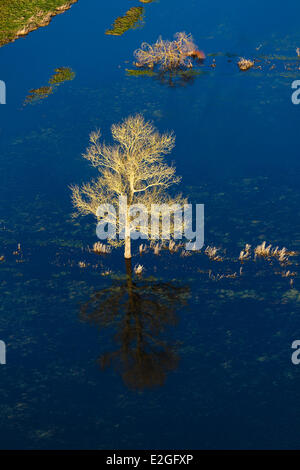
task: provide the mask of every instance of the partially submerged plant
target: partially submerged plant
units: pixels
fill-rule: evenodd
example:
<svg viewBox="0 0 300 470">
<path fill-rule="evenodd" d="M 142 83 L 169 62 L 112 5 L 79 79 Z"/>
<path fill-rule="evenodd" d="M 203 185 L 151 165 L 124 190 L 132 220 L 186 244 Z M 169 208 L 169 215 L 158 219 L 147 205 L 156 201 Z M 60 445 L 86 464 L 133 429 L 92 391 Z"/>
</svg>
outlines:
<svg viewBox="0 0 300 470">
<path fill-rule="evenodd" d="M 277 258 L 280 263 L 286 263 L 289 261 L 289 257 L 294 256 L 297 254 L 295 251 L 291 251 L 287 250 L 288 249 L 284 247 L 280 250 L 278 246 L 276 248 L 272 248 L 271 244 L 267 246 L 265 241 L 261 243 L 263 244 L 257 246 L 254 251 L 255 253 L 255 257 L 273 258 Z"/>
<path fill-rule="evenodd" d="M 247 244 L 246 243 L 244 250 L 241 251 L 239 256 L 239 260 L 243 262 L 243 261 L 248 260 L 250 259 L 251 255 L 251 245 Z"/>
<path fill-rule="evenodd" d="M 255 257 L 264 257 L 266 258 L 270 256 L 271 254 L 272 245 L 271 244 L 267 246 L 266 243 L 266 241 L 264 241 L 254 249 Z"/>
<path fill-rule="evenodd" d="M 21 249 L 21 245 L 22 244 L 18 243 L 17 248 L 14 252 L 13 250 L 13 255 L 17 256 L 21 254 L 22 250 Z"/>
<path fill-rule="evenodd" d="M 71 68 L 67 67 L 61 67 L 55 69 L 54 74 L 50 78 L 47 86 L 43 86 L 39 88 L 30 90 L 24 102 L 24 105 L 28 104 L 32 104 L 36 102 L 46 98 L 53 93 L 58 86 L 67 81 L 72 81 L 75 77 L 75 72 Z"/>
<path fill-rule="evenodd" d="M 111 247 L 108 246 L 100 242 L 95 242 L 93 246 L 93 250 L 95 253 L 102 254 L 107 254 L 111 252 Z"/>
<path fill-rule="evenodd" d="M 183 248 L 180 254 L 181 257 L 184 257 L 191 256 L 192 253 L 191 252 L 184 249 Z"/>
<path fill-rule="evenodd" d="M 72 81 L 75 77 L 75 72 L 69 67 L 59 67 L 54 70 L 55 73 L 51 76 L 48 83 L 51 85 L 58 85 L 64 82 L 68 81 Z"/>
<path fill-rule="evenodd" d="M 161 250 L 161 245 L 158 243 L 154 244 L 153 245 L 153 251 L 155 255 L 159 255 Z"/>
<path fill-rule="evenodd" d="M 176 247 L 176 242 L 174 240 L 170 240 L 169 243 L 168 248 L 170 252 L 174 252 L 177 251 L 178 247 Z"/>
<path fill-rule="evenodd" d="M 29 92 L 23 104 L 27 104 L 36 102 L 46 98 L 51 94 L 53 93 L 53 87 L 51 86 L 45 86 L 38 88 L 29 90 Z"/>
<path fill-rule="evenodd" d="M 147 246 L 143 244 L 142 244 L 140 245 L 139 246 L 139 252 L 141 256 L 144 252 L 148 251 L 147 250 Z"/>
<path fill-rule="evenodd" d="M 245 71 L 253 67 L 254 65 L 254 61 L 248 60 L 250 59 L 240 58 L 239 63 L 238 61 L 238 66 L 240 70 Z"/>
<path fill-rule="evenodd" d="M 140 275 L 141 275 L 144 269 L 144 266 L 139 264 L 135 266 L 134 269 L 135 274 Z"/>
<path fill-rule="evenodd" d="M 192 59 L 196 58 L 202 60 L 206 57 L 203 52 L 198 50 L 191 35 L 184 32 L 180 32 L 175 35 L 174 41 L 164 40 L 160 37 L 159 37 L 155 44 L 151 45 L 147 43 L 142 44 L 140 49 L 137 49 L 134 53 L 136 60 L 135 65 L 138 67 L 147 67 L 152 68 L 156 65 L 159 65 L 162 70 L 170 70 L 182 67 L 185 68 L 189 68 L 193 67 L 193 63 Z"/>
<path fill-rule="evenodd" d="M 112 273 L 113 272 L 109 269 L 106 270 L 102 272 L 101 273 L 102 276 L 110 276 Z"/>
<path fill-rule="evenodd" d="M 217 254 L 219 250 L 219 249 L 215 247 L 207 246 L 207 248 L 205 250 L 205 254 L 212 260 L 216 261 L 220 261 L 223 259 Z"/>
<path fill-rule="evenodd" d="M 125 33 L 127 30 L 135 28 L 141 25 L 142 23 L 144 12 L 144 7 L 132 7 L 126 12 L 124 16 L 119 16 L 114 22 L 111 29 L 106 30 L 104 34 L 111 35 L 117 35 L 119 36 Z"/>
<path fill-rule="evenodd" d="M 254 61 L 253 61 L 249 59 L 241 58 L 238 63 L 238 66 L 240 70 L 244 71 L 248 70 L 254 66 Z"/>
<path fill-rule="evenodd" d="M 297 255 L 296 254 L 296 252 L 292 251 L 288 251 L 284 246 L 281 250 L 277 247 L 273 250 L 272 255 L 272 256 L 277 258 L 280 263 L 285 263 L 289 261 L 289 257 Z"/>
<path fill-rule="evenodd" d="M 79 268 L 84 269 L 82 268 L 87 268 L 87 266 L 88 266 L 86 262 L 82 261 L 79 261 L 78 264 Z"/>
</svg>

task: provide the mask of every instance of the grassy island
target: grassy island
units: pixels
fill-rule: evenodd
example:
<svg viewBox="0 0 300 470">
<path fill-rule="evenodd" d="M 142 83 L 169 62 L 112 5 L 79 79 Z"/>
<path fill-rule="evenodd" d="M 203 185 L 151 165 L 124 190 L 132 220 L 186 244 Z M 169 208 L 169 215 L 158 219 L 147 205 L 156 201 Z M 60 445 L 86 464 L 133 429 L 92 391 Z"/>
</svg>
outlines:
<svg viewBox="0 0 300 470">
<path fill-rule="evenodd" d="M 53 16 L 64 12 L 70 8 L 72 4 L 76 3 L 79 0 L 1 0 L 0 7 L 0 47 L 19 38 L 26 35 L 30 32 L 49 24 Z"/>
</svg>

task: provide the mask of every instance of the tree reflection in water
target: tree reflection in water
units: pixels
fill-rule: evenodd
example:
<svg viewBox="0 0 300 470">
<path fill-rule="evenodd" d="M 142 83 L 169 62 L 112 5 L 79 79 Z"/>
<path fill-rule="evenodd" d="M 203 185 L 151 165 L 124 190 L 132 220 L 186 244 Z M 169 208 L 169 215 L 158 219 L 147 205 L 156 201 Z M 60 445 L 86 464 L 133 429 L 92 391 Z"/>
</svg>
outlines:
<svg viewBox="0 0 300 470">
<path fill-rule="evenodd" d="M 151 69 L 133 70 L 135 69 L 126 69 L 126 75 L 130 77 L 147 78 L 152 78 L 158 81 L 163 85 L 174 88 L 183 87 L 191 85 L 195 82 L 196 78 L 210 73 L 206 71 L 190 69 L 186 70 L 182 69 L 174 70 L 163 70 L 155 71 Z"/>
<path fill-rule="evenodd" d="M 189 293 L 189 288 L 180 286 L 169 282 L 161 282 L 150 280 L 144 280 L 133 277 L 131 261 L 129 258 L 126 262 L 126 281 L 114 281 L 112 286 L 95 293 L 88 302 L 82 305 L 80 316 L 83 321 L 87 321 L 101 328 L 113 326 L 116 331 L 114 339 L 118 346 L 117 350 L 103 354 L 98 361 L 102 368 L 112 366 L 121 374 L 124 381 L 127 386 L 134 389 L 142 389 L 164 385 L 166 374 L 170 371 L 176 369 L 179 360 L 176 350 L 176 345 L 170 345 L 161 337 L 167 325 L 177 325 L 175 310 L 187 304 Z"/>
</svg>

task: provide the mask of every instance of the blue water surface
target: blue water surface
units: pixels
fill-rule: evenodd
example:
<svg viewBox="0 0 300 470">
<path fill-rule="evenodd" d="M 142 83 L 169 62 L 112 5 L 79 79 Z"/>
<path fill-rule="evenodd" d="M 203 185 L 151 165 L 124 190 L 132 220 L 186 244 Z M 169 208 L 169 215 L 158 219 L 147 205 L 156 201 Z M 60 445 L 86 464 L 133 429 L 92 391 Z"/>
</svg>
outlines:
<svg viewBox="0 0 300 470">
<path fill-rule="evenodd" d="M 299 2 L 261 1 L 160 0 L 147 4 L 130 0 L 79 0 L 70 10 L 52 19 L 51 24 L 1 48 L 0 79 L 7 83 L 7 105 L 0 105 L 0 220 L 1 292 L 0 337 L 7 345 L 7 365 L 1 365 L 1 449 L 298 449 L 300 370 L 291 360 L 291 343 L 300 337 L 300 293 L 297 255 L 285 266 L 274 260 L 257 259 L 241 264 L 239 254 L 247 242 L 253 247 L 263 242 L 300 252 L 299 128 L 300 107 L 291 103 L 292 82 L 300 78 L 300 61 L 295 50 L 300 47 Z M 144 264 L 145 275 L 135 278 L 135 316 L 126 311 L 128 288 L 122 249 L 101 258 L 87 250 L 96 240 L 93 218 L 73 219 L 69 187 L 97 176 L 81 155 L 87 146 L 90 132 L 100 127 L 104 139 L 109 143 L 111 125 L 134 113 L 141 113 L 161 131 L 174 130 L 177 144 L 170 157 L 182 178 L 179 189 L 193 202 L 205 204 L 205 244 L 219 247 L 224 261 L 211 260 L 203 253 L 184 257 L 164 250 L 159 257 L 148 251 L 141 259 L 136 244 L 132 264 Z M 132 76 L 134 52 L 144 41 L 154 43 L 159 35 L 170 40 L 177 31 L 189 32 L 207 57 L 191 81 L 174 76 Z M 71 67 L 76 78 L 61 84 L 45 99 L 23 104 L 30 90 L 45 86 L 57 67 Z M 135 5 L 145 8 L 143 24 L 118 36 L 104 34 L 116 18 Z M 254 68 L 242 73 L 236 64 L 241 56 L 256 60 Z M 156 306 L 155 314 L 148 315 L 149 298 Z M 131 349 L 128 338 L 138 341 Z"/>
</svg>

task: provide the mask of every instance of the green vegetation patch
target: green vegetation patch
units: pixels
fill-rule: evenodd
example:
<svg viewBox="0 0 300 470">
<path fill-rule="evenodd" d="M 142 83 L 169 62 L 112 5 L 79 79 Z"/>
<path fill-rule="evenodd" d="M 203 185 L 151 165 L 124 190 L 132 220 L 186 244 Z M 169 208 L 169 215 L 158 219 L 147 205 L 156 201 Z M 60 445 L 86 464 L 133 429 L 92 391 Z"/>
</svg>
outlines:
<svg viewBox="0 0 300 470">
<path fill-rule="evenodd" d="M 50 78 L 47 86 L 43 86 L 39 88 L 30 90 L 24 102 L 24 105 L 30 104 L 34 104 L 36 102 L 44 99 L 51 95 L 58 86 L 67 81 L 72 81 L 75 77 L 75 72 L 71 68 L 67 67 L 61 67 L 55 69 L 54 74 Z"/>
<path fill-rule="evenodd" d="M 72 4 L 77 2 L 77 0 L 1 0 L 0 5 L 0 47 L 42 26 L 46 26 L 50 21 L 52 17 L 69 9 Z"/>
<path fill-rule="evenodd" d="M 106 30 L 105 34 L 110 35 L 120 35 L 124 34 L 127 30 L 135 28 L 141 25 L 143 20 L 144 14 L 144 7 L 133 7 L 128 10 L 124 16 L 117 17 L 113 24 L 111 29 Z"/>
</svg>

